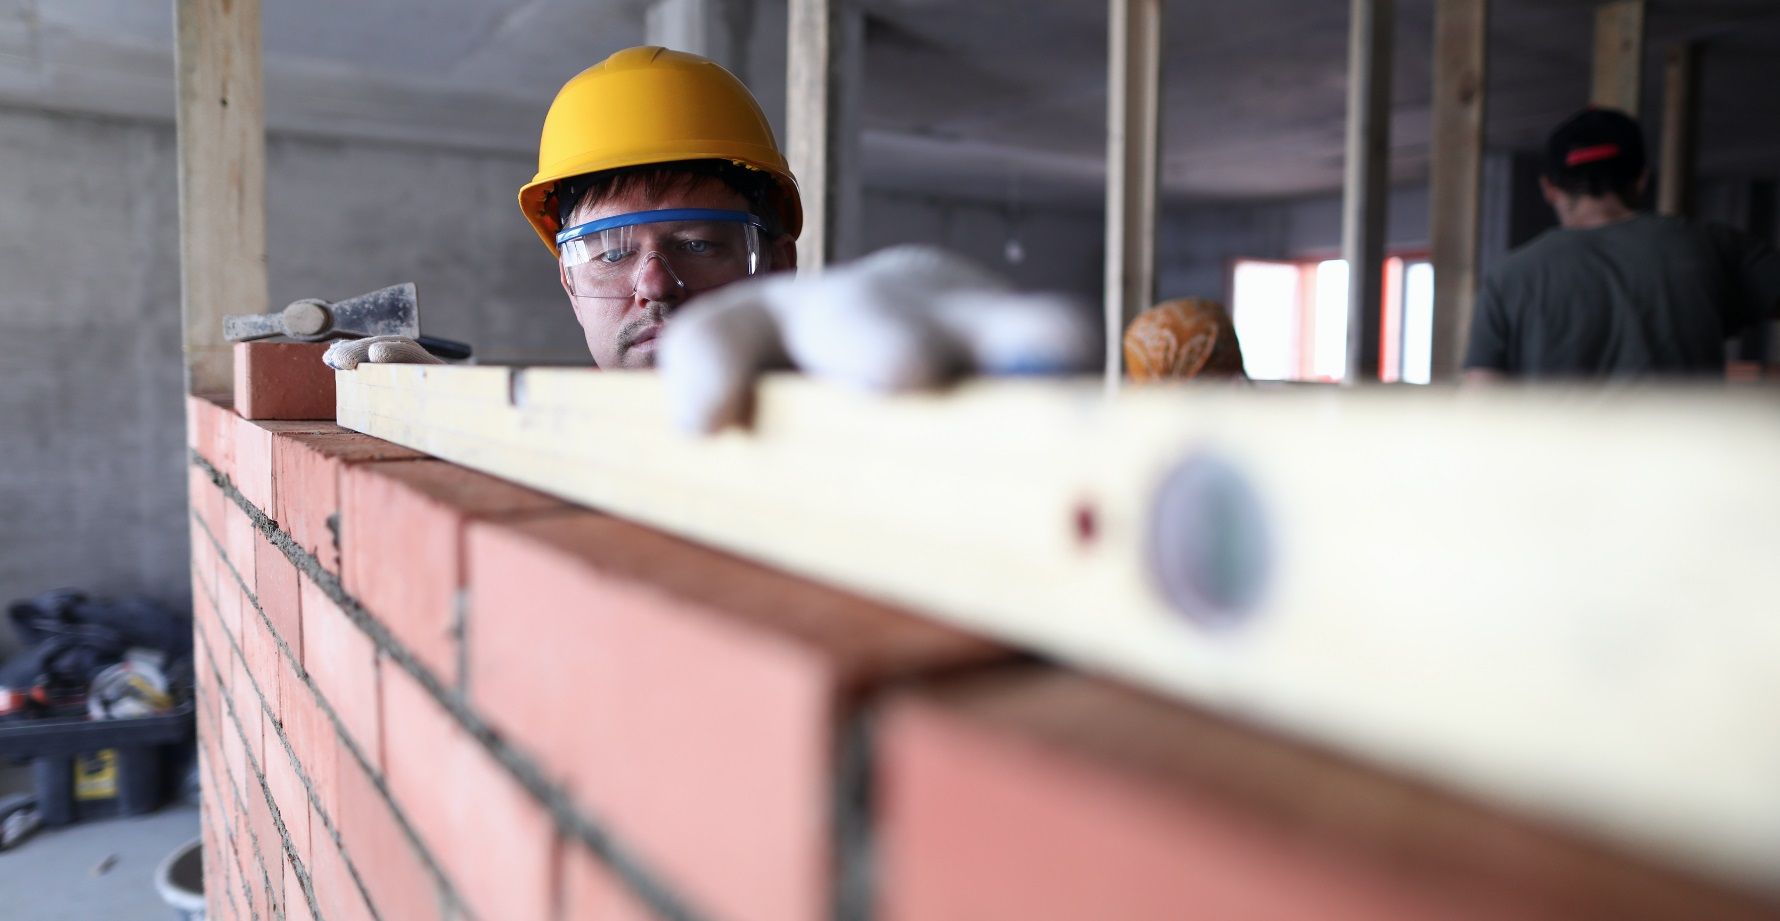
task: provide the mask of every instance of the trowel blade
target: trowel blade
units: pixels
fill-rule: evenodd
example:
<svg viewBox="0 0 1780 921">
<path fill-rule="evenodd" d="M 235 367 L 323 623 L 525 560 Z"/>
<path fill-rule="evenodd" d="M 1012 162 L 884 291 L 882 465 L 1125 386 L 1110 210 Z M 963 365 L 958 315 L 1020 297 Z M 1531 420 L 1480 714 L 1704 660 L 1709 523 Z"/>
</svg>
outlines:
<svg viewBox="0 0 1780 921">
<path fill-rule="evenodd" d="M 416 289 L 414 283 L 403 283 L 336 302 L 329 306 L 333 330 L 363 336 L 395 335 L 413 338 L 419 335 Z"/>
</svg>

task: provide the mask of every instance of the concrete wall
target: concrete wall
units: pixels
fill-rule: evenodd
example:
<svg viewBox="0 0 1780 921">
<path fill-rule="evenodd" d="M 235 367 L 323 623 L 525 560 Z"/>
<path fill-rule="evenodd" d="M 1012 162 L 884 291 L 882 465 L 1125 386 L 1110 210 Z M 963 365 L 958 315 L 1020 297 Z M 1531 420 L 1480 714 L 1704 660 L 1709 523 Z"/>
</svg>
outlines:
<svg viewBox="0 0 1780 921">
<path fill-rule="evenodd" d="M 926 243 L 952 249 L 1005 276 L 1021 289 L 1040 289 L 1066 292 L 1093 306 L 1101 302 L 1104 241 L 1102 216 L 1098 210 L 1052 207 L 1013 209 L 1003 205 L 867 188 L 864 200 L 863 233 L 866 252 L 901 243 Z M 1009 259 L 1009 241 L 1018 241 L 1019 260 Z"/>
<path fill-rule="evenodd" d="M 76 586 L 104 593 L 143 592 L 182 606 L 189 602 L 184 514 L 176 159 L 172 125 L 0 108 L 0 340 L 0 556 L 0 602 L 60 586 Z M 548 255 L 519 216 L 512 195 L 533 167 L 522 157 L 459 154 L 404 146 L 338 142 L 274 135 L 269 142 L 269 288 L 274 306 L 302 296 L 340 297 L 406 279 L 418 282 L 425 330 L 470 341 L 492 358 L 586 358 Z M 0 653 L 11 639 L 0 626 Z"/>
<path fill-rule="evenodd" d="M 1158 220 L 1158 292 L 1162 299 L 1193 296 L 1211 298 L 1228 304 L 1231 267 L 1237 258 L 1281 259 L 1339 255 L 1341 228 L 1341 200 L 1338 194 L 1293 200 L 1244 204 L 1165 204 Z M 1412 251 L 1426 249 L 1428 238 L 1428 198 L 1425 186 L 1405 186 L 1391 190 L 1387 235 L 1389 248 Z"/>
</svg>

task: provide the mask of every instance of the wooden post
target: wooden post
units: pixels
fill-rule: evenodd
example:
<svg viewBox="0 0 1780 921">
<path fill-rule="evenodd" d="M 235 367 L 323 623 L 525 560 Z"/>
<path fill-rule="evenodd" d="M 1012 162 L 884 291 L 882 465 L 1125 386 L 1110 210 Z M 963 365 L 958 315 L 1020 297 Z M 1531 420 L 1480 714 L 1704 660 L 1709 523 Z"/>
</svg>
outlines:
<svg viewBox="0 0 1780 921">
<path fill-rule="evenodd" d="M 1351 9 L 1342 253 L 1349 266 L 1349 309 L 1346 380 L 1350 383 L 1379 380 L 1382 290 L 1387 224 L 1395 0 L 1352 0 Z"/>
<path fill-rule="evenodd" d="M 790 0 L 788 19 L 787 145 L 789 164 L 802 189 L 805 221 L 799 255 L 800 268 L 817 271 L 831 262 L 857 255 L 861 190 L 858 174 L 859 131 L 857 123 L 863 49 L 863 20 L 855 0 Z"/>
<path fill-rule="evenodd" d="M 1595 39 L 1591 101 L 1594 105 L 1623 111 L 1636 117 L 1640 113 L 1642 64 L 1645 32 L 1645 0 L 1611 0 L 1600 5 L 1596 10 Z"/>
<path fill-rule="evenodd" d="M 1665 67 L 1664 110 L 1660 145 L 1659 212 L 1664 215 L 1685 216 L 1690 212 L 1698 112 L 1697 101 L 1698 47 L 1690 43 L 1676 46 L 1669 51 Z"/>
<path fill-rule="evenodd" d="M 182 305 L 187 393 L 224 394 L 232 389 L 232 351 L 223 336 L 223 315 L 267 311 L 265 188 L 265 138 L 261 58 L 260 0 L 177 0 L 177 139 L 179 169 Z"/>
<path fill-rule="evenodd" d="M 1159 130 L 1161 0 L 1110 0 L 1108 133 L 1105 266 L 1106 380 L 1109 390 L 1116 390 L 1122 379 L 1122 334 L 1130 319 L 1153 303 L 1155 278 L 1154 235 L 1156 214 Z"/>
<path fill-rule="evenodd" d="M 1435 381 L 1454 381 L 1461 368 L 1476 295 L 1481 169 L 1486 94 L 1489 0 L 1437 0 L 1435 19 L 1432 168 L 1430 233 L 1435 280 L 1434 332 L 1431 352 L 1432 376 Z"/>
</svg>

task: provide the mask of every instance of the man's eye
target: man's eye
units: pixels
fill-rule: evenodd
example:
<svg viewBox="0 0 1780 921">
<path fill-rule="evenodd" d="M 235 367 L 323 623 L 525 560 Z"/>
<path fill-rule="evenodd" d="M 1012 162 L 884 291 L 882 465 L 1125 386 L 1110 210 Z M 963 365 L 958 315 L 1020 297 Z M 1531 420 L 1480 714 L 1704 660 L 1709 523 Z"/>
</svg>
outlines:
<svg viewBox="0 0 1780 921">
<path fill-rule="evenodd" d="M 710 241 L 693 239 L 682 241 L 680 245 L 681 250 L 691 254 L 700 255 L 709 253 L 715 247 Z"/>
<path fill-rule="evenodd" d="M 597 259 L 602 262 L 608 264 L 615 264 L 624 260 L 629 253 L 625 250 L 617 249 L 611 249 L 603 252 L 598 255 Z"/>
</svg>

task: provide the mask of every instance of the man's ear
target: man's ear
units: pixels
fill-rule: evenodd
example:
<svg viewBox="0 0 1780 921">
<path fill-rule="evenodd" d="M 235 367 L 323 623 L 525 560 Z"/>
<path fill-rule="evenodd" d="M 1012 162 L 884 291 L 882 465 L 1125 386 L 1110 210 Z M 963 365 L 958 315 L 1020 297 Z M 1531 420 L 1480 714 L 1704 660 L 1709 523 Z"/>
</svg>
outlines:
<svg viewBox="0 0 1780 921">
<path fill-rule="evenodd" d="M 1555 186 L 1548 177 L 1541 175 L 1538 181 L 1542 196 L 1549 206 L 1556 210 L 1561 210 L 1561 204 L 1564 193 Z"/>
<path fill-rule="evenodd" d="M 566 266 L 558 259 L 559 275 L 559 280 L 566 294 L 572 299 L 573 294 L 568 281 Z"/>
<path fill-rule="evenodd" d="M 1636 189 L 1637 197 L 1642 199 L 1648 191 L 1652 176 L 1649 169 L 1645 169 L 1641 174 L 1636 185 Z"/>
</svg>

